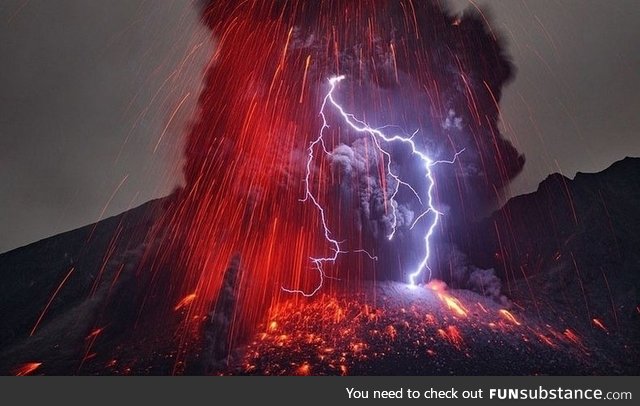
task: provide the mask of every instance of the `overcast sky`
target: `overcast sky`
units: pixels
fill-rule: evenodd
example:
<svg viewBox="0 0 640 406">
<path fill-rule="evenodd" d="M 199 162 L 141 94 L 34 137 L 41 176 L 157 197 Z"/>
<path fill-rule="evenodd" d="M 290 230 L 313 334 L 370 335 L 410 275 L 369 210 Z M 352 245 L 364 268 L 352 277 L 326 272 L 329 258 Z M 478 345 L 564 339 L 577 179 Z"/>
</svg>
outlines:
<svg viewBox="0 0 640 406">
<path fill-rule="evenodd" d="M 194 110 L 204 66 L 213 49 L 206 30 L 200 26 L 191 0 L 2 0 L 0 8 L 0 252 L 93 222 L 168 193 L 180 179 L 175 160 L 181 147 L 178 142 Z M 518 70 L 516 80 L 507 87 L 501 106 L 507 135 L 528 159 L 523 173 L 512 185 L 512 194 L 531 192 L 549 173 L 560 171 L 570 177 L 577 171 L 598 171 L 624 156 L 640 156 L 640 0 L 476 0 L 475 5 L 487 5 L 493 16 L 493 29 L 503 32 Z M 451 0 L 456 11 L 471 6 L 468 0 Z"/>
</svg>

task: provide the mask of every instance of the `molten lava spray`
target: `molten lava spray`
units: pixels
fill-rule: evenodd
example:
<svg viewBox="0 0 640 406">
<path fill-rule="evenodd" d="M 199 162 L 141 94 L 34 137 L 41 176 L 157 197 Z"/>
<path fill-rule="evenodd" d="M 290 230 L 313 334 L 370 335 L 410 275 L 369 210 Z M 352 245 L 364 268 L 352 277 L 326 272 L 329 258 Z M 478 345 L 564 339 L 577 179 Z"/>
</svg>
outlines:
<svg viewBox="0 0 640 406">
<path fill-rule="evenodd" d="M 224 271 L 233 254 L 240 254 L 241 268 L 231 339 L 250 331 L 269 309 L 294 292 L 315 292 L 323 277 L 325 293 L 359 286 L 366 279 L 409 280 L 409 275 L 424 266 L 425 234 L 434 231 L 446 240 L 449 231 L 431 221 L 419 221 L 428 210 L 419 196 L 433 196 L 435 207 L 455 224 L 463 223 L 491 205 L 496 193 L 522 169 L 523 158 L 498 132 L 500 93 L 512 70 L 497 37 L 482 15 L 472 14 L 459 18 L 448 14 L 439 3 L 407 0 L 253 1 L 205 1 L 202 6 L 203 21 L 211 28 L 218 45 L 208 68 L 197 117 L 187 136 L 184 171 L 186 182 L 163 221 L 162 244 L 145 257 L 152 285 L 144 306 L 157 299 L 166 311 L 187 310 L 187 321 L 206 315 L 220 290 Z M 340 88 L 341 108 L 374 128 L 393 124 L 392 133 L 405 134 L 411 145 L 387 145 L 384 150 L 332 112 L 321 118 L 319 114 L 329 89 L 327 79 L 343 76 L 349 79 Z M 308 148 L 323 127 L 323 117 L 331 121 L 322 143 L 322 153 L 308 165 Z M 448 161 L 464 150 L 453 165 L 434 166 L 425 179 L 425 161 L 411 149 L 429 152 L 429 162 Z M 337 254 L 331 241 L 341 242 L 348 254 L 323 265 L 320 273 L 312 258 L 328 258 Z M 326 218 L 318 213 L 317 206 L 303 201 L 309 189 L 326 212 Z M 324 232 L 328 223 L 332 234 L 329 242 Z"/>
</svg>

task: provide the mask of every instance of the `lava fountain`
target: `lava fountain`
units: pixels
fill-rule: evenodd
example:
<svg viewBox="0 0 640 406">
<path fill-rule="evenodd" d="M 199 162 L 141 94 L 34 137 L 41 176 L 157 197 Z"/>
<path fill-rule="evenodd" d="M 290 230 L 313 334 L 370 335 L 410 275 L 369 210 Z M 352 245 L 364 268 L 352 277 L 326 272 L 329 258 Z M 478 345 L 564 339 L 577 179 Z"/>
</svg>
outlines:
<svg viewBox="0 0 640 406">
<path fill-rule="evenodd" d="M 419 274 L 428 267 L 430 239 L 437 230 L 442 239 L 492 201 L 498 191 L 521 170 L 523 159 L 498 131 L 500 89 L 511 76 L 511 66 L 502 51 L 499 39 L 480 13 L 458 17 L 449 14 L 439 2 L 391 1 L 254 1 L 207 1 L 202 4 L 203 21 L 210 27 L 218 45 L 208 66 L 197 117 L 186 138 L 184 171 L 185 183 L 162 221 L 162 242 L 146 254 L 142 269 L 146 269 L 150 286 L 141 307 L 162 312 L 186 311 L 184 329 L 207 314 L 220 292 L 225 268 L 236 253 L 242 260 L 229 339 L 248 334 L 283 298 L 302 300 L 322 287 L 327 294 L 344 289 L 358 289 L 366 280 L 389 279 L 420 282 Z M 321 143 L 322 153 L 310 161 L 309 148 L 327 128 Z M 456 222 L 438 222 L 441 204 Z M 333 89 L 343 77 L 348 78 L 340 88 L 340 104 L 333 97 Z M 334 108 L 325 114 L 328 101 Z M 407 133 L 404 128 L 420 131 Z"/>
</svg>

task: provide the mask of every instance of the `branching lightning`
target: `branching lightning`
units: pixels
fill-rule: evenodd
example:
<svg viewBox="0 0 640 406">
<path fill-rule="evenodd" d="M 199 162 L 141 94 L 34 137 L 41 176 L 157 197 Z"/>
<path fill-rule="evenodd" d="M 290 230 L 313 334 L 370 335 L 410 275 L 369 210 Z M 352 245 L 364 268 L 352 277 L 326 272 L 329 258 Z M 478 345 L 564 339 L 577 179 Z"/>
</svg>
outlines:
<svg viewBox="0 0 640 406">
<path fill-rule="evenodd" d="M 413 229 L 417 222 L 425 218 L 430 214 L 431 221 L 424 237 L 425 249 L 425 255 L 414 272 L 409 275 L 409 282 L 411 286 L 416 286 L 416 279 L 425 269 L 429 270 L 429 279 L 431 279 L 431 270 L 429 266 L 430 248 L 430 241 L 442 213 L 434 206 L 433 192 L 435 187 L 435 179 L 432 172 L 432 166 L 442 163 L 453 164 L 464 149 L 458 151 L 450 161 L 434 161 L 419 149 L 413 139 L 417 131 L 410 136 L 395 135 L 389 136 L 382 131 L 389 126 L 373 128 L 350 113 L 346 112 L 334 97 L 335 88 L 346 76 L 336 76 L 329 79 L 330 88 L 323 100 L 319 114 L 322 119 L 322 126 L 317 136 L 308 146 L 308 157 L 306 167 L 306 175 L 304 180 L 305 190 L 305 195 L 301 202 L 311 201 L 320 215 L 324 236 L 331 246 L 332 255 L 318 258 L 310 257 L 314 270 L 318 272 L 319 282 L 311 292 L 306 292 L 302 290 L 281 288 L 286 292 L 302 295 L 308 297 L 315 295 L 322 287 L 326 276 L 323 267 L 325 263 L 334 263 L 340 255 L 349 252 L 342 249 L 341 242 L 332 237 L 332 233 L 328 224 L 325 210 L 311 190 L 310 186 L 312 173 L 312 165 L 315 158 L 315 150 L 319 144 L 325 154 L 330 155 L 324 140 L 325 131 L 329 128 L 326 112 L 327 105 L 331 105 L 340 115 L 346 124 L 359 133 L 368 134 L 378 150 L 386 159 L 386 165 L 387 175 L 395 181 L 389 200 L 392 209 L 391 232 L 386 236 L 389 240 L 393 239 L 396 233 L 398 224 L 397 213 L 398 204 L 395 199 L 399 191 L 400 186 L 405 186 L 414 194 L 421 205 L 426 201 L 426 210 L 416 218 L 409 229 Z M 391 165 L 392 161 L 391 154 L 382 147 L 382 142 L 389 143 L 400 142 L 410 146 L 412 154 L 418 157 L 424 163 L 425 175 L 428 185 L 426 196 L 422 199 L 413 186 L 401 180 L 399 176 L 392 171 Z M 377 259 L 363 249 L 352 252 L 364 252 L 372 259 Z"/>
</svg>

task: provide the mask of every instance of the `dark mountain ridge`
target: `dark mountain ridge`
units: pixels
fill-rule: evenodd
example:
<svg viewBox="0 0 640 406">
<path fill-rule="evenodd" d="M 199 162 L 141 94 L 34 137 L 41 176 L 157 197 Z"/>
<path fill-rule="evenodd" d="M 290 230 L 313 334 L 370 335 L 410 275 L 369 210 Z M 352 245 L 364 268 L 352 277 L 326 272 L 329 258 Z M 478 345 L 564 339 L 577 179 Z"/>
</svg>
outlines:
<svg viewBox="0 0 640 406">
<path fill-rule="evenodd" d="M 597 173 L 578 173 L 573 180 L 557 173 L 548 176 L 533 193 L 512 198 L 497 212 L 474 226 L 475 243 L 467 245 L 467 252 L 472 262 L 499 270 L 509 296 L 533 302 L 539 307 L 545 303 L 552 307 L 564 306 L 571 309 L 577 318 L 589 323 L 595 318 L 605 320 L 605 324 L 626 330 L 637 338 L 639 308 L 638 288 L 640 284 L 640 159 L 628 157 Z"/>
</svg>

